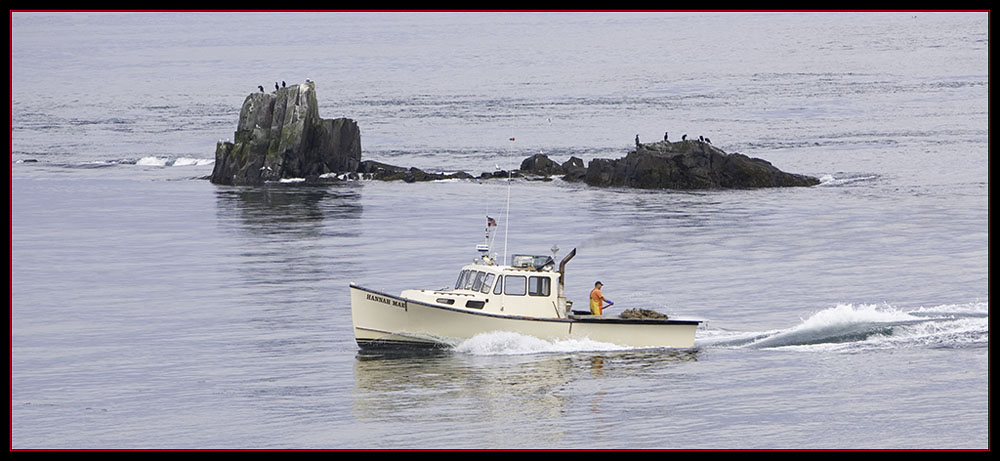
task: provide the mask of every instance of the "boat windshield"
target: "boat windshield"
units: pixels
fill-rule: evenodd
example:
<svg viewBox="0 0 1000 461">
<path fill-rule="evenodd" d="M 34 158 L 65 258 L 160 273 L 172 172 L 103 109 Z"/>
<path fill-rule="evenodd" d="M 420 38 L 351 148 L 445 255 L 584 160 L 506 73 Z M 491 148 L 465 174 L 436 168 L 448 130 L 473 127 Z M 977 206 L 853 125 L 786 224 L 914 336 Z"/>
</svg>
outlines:
<svg viewBox="0 0 1000 461">
<path fill-rule="evenodd" d="M 543 267 L 554 264 L 552 257 L 547 256 L 525 255 L 513 255 L 512 257 L 511 266 L 519 268 L 532 268 L 536 270 L 541 270 Z"/>
</svg>

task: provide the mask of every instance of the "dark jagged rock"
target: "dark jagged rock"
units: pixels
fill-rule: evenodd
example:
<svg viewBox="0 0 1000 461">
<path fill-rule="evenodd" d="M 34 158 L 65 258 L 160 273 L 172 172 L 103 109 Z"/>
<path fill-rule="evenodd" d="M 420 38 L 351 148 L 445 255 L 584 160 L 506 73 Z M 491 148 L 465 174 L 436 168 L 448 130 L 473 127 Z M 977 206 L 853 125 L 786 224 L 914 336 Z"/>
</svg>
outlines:
<svg viewBox="0 0 1000 461">
<path fill-rule="evenodd" d="M 577 182 L 585 180 L 587 171 L 582 159 L 576 157 L 572 157 L 561 165 L 564 172 L 563 180 L 571 182 Z"/>
<path fill-rule="evenodd" d="M 314 82 L 306 83 L 278 89 L 270 93 L 252 93 L 244 100 L 233 142 L 218 142 L 215 155 L 216 160 L 210 180 L 216 184 L 239 185 L 251 185 L 288 178 L 315 178 L 331 173 L 346 173 L 358 171 L 361 155 L 360 131 L 356 122 L 348 118 L 322 119 L 319 115 Z"/>
<path fill-rule="evenodd" d="M 551 176 L 564 174 L 563 167 L 543 154 L 536 154 L 523 160 L 520 166 L 520 173 L 542 176 Z"/>
<path fill-rule="evenodd" d="M 705 142 L 688 140 L 677 142 L 662 141 L 650 144 L 642 144 L 621 159 L 593 159 L 587 168 L 586 183 L 595 186 L 613 186 L 652 189 L 692 189 L 780 187 L 811 186 L 819 184 L 819 180 L 813 177 L 783 172 L 764 160 L 737 153 L 729 154 Z"/>
<path fill-rule="evenodd" d="M 386 181 L 401 180 L 408 182 L 430 181 L 448 179 L 473 179 L 472 175 L 462 171 L 450 174 L 426 172 L 414 167 L 406 168 L 370 160 L 361 161 L 357 172 L 360 178 Z"/>
<path fill-rule="evenodd" d="M 479 179 L 502 179 L 517 178 L 521 178 L 522 176 L 521 172 L 517 170 L 510 171 L 504 170 L 497 170 L 493 172 L 484 172 L 479 175 Z"/>
</svg>

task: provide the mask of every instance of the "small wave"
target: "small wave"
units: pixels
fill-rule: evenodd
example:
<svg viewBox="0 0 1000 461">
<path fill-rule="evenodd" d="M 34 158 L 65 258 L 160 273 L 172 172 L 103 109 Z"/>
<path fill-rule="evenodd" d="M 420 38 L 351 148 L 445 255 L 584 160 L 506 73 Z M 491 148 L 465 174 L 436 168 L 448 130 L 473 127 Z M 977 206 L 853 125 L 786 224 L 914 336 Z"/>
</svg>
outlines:
<svg viewBox="0 0 1000 461">
<path fill-rule="evenodd" d="M 214 164 L 215 160 L 213 159 L 195 158 L 181 157 L 174 161 L 173 166 L 199 166 L 210 165 Z"/>
<path fill-rule="evenodd" d="M 169 159 L 162 157 L 144 157 L 140 159 L 134 164 L 140 166 L 167 166 Z"/>
<path fill-rule="evenodd" d="M 142 166 L 157 166 L 161 167 L 174 166 L 201 166 L 214 164 L 214 159 L 208 159 L 184 157 L 175 158 L 156 156 L 147 156 L 135 161 L 135 165 Z M 127 163 L 122 160 L 117 163 Z"/>
<path fill-rule="evenodd" d="M 841 186 L 853 184 L 877 181 L 880 177 L 879 175 L 867 173 L 837 173 L 833 174 L 828 174 L 820 176 L 820 186 Z"/>
<path fill-rule="evenodd" d="M 454 351 L 474 355 L 521 355 L 555 353 L 614 351 L 630 350 L 629 347 L 594 341 L 587 339 L 546 340 L 511 332 L 496 331 L 477 335 L 454 346 Z"/>
</svg>

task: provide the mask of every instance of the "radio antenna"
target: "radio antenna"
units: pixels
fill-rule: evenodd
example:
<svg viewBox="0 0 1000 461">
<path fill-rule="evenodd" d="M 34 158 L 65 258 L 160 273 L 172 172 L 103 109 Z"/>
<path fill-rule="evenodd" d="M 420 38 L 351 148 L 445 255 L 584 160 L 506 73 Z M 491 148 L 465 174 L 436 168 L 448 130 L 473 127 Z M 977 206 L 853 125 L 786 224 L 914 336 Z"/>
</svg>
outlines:
<svg viewBox="0 0 1000 461">
<path fill-rule="evenodd" d="M 506 264 L 507 259 L 507 255 L 509 223 L 510 193 L 511 188 L 512 170 L 508 170 L 507 195 L 505 217 L 504 253 L 503 259 L 500 264 Z M 508 160 L 510 157 L 510 148 L 515 140 L 515 136 L 508 139 L 512 143 L 508 145 Z"/>
</svg>

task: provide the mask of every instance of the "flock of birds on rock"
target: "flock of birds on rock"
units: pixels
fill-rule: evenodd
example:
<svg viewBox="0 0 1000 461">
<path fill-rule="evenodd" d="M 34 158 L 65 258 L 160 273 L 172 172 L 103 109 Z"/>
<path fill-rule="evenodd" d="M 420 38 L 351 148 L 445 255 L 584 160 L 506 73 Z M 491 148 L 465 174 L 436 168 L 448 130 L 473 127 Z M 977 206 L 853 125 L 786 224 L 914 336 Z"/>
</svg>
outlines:
<svg viewBox="0 0 1000 461">
<path fill-rule="evenodd" d="M 259 85 L 258 88 L 260 92 L 264 92 L 264 89 L 262 85 Z M 285 88 L 286 84 L 284 80 L 283 82 L 282 80 L 280 88 Z M 279 91 L 279 86 L 277 82 L 275 82 L 275 91 Z"/>
<path fill-rule="evenodd" d="M 286 83 L 285 81 L 281 81 L 280 88 L 278 82 L 275 82 L 275 91 L 277 91 L 281 88 L 286 88 Z M 264 92 L 265 91 L 263 86 L 258 84 L 258 88 L 260 92 Z M 304 81 L 307 83 L 312 83 L 311 80 L 307 79 Z"/>
</svg>

